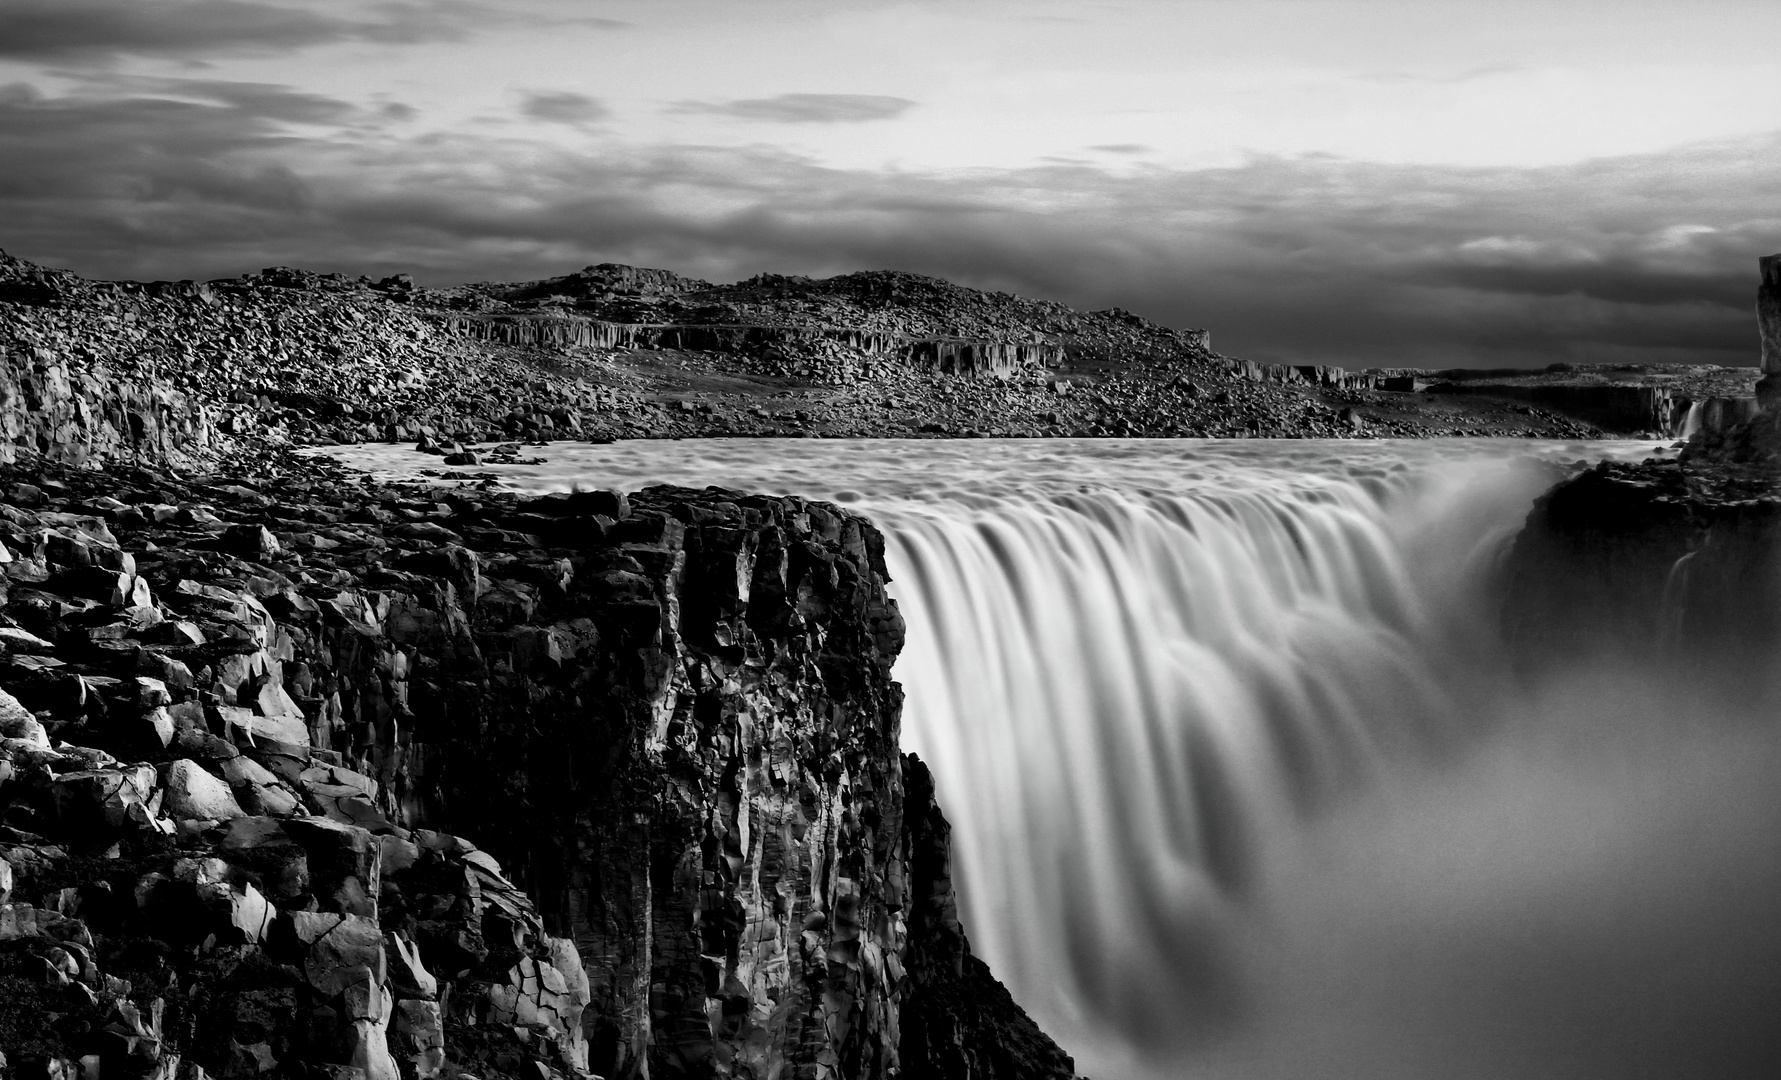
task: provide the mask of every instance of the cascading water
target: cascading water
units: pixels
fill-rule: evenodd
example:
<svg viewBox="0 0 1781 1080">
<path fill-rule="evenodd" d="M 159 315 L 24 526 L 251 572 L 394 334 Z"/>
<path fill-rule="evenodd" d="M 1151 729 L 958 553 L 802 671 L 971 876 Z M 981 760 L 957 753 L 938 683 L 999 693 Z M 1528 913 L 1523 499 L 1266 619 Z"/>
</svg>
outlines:
<svg viewBox="0 0 1781 1080">
<path fill-rule="evenodd" d="M 964 920 L 974 948 L 1090 1075 L 1254 1077 L 1756 1077 L 1776 1061 L 1767 1013 L 1781 998 L 1778 748 L 1769 726 L 1717 723 L 1687 691 L 1623 671 L 1573 672 L 1545 687 L 1515 687 L 1496 641 L 1496 560 L 1553 473 L 1530 457 L 1647 453 L 1650 448 L 1488 443 L 715 443 L 556 448 L 553 466 L 513 477 L 530 488 L 688 483 L 796 493 L 852 504 L 880 525 L 909 638 L 896 672 L 907 689 L 903 741 L 928 761 L 954 829 Z M 388 452 L 370 450 L 348 460 L 389 472 Z"/>
</svg>

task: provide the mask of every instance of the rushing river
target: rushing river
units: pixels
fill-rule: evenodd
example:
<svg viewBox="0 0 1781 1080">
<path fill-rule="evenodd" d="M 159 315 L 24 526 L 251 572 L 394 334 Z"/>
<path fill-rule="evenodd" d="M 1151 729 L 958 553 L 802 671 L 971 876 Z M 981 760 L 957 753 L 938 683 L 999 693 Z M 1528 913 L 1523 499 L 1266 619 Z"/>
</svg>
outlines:
<svg viewBox="0 0 1781 1080">
<path fill-rule="evenodd" d="M 964 919 L 974 949 L 1090 1075 L 1411 1080 L 1775 1076 L 1781 978 L 1781 744 L 1764 718 L 1721 717 L 1693 690 L 1637 671 L 1572 671 L 1536 687 L 1509 678 L 1496 633 L 1499 558 L 1558 461 L 1653 453 L 1653 444 L 1453 442 L 929 441 L 714 441 L 550 446 L 547 465 L 495 469 L 510 486 L 535 490 L 705 484 L 834 500 L 870 516 L 886 534 L 888 563 L 910 635 L 896 673 L 907 689 L 903 743 L 930 763 L 955 830 Z M 392 477 L 434 462 L 403 446 L 340 449 L 341 460 Z"/>
</svg>

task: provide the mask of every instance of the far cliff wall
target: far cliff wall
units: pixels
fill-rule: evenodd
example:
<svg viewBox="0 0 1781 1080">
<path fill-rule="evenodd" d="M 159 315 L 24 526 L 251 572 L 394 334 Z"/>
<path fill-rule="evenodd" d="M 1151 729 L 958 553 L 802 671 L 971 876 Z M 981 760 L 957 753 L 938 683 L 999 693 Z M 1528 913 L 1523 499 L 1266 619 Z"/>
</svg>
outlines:
<svg viewBox="0 0 1781 1080">
<path fill-rule="evenodd" d="M 1598 465 L 1556 487 L 1536 502 L 1509 555 L 1502 611 L 1504 630 L 1522 666 L 1530 675 L 1560 668 L 1570 661 L 1590 657 L 1621 663 L 1630 671 L 1667 672 L 1689 678 L 1702 696 L 1716 695 L 1746 706 L 1773 696 L 1772 658 L 1781 646 L 1781 498 L 1761 467 L 1696 460 Z"/>
<path fill-rule="evenodd" d="M 204 454 L 216 435 L 208 410 L 181 391 L 159 381 L 119 378 L 103 368 L 72 371 L 63 354 L 47 347 L 11 347 L 0 342 L 0 463 L 11 463 L 23 456 L 78 466 L 97 465 L 106 461 L 182 461 Z"/>
</svg>

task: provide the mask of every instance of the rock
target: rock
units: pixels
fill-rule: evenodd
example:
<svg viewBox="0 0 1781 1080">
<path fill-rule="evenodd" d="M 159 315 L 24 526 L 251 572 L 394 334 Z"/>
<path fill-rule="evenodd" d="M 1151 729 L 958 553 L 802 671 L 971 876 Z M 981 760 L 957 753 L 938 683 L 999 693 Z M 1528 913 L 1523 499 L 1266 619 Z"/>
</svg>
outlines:
<svg viewBox="0 0 1781 1080">
<path fill-rule="evenodd" d="M 250 758 L 239 756 L 223 761 L 221 767 L 223 775 L 235 793 L 238 801 L 249 814 L 280 818 L 293 816 L 302 812 L 302 804 L 297 795 L 288 788 L 271 772 Z"/>
<path fill-rule="evenodd" d="M 137 676 L 135 680 L 137 689 L 136 704 L 144 709 L 153 709 L 172 704 L 173 699 L 166 683 L 160 679 L 144 676 Z"/>
<path fill-rule="evenodd" d="M 389 992 L 369 969 L 360 969 L 360 973 L 344 989 L 345 1004 L 342 1016 L 350 1026 L 349 1061 L 352 1066 L 363 1070 L 367 1080 L 401 1080 L 399 1071 L 388 1049 L 388 1029 L 393 1011 L 393 1003 Z"/>
<path fill-rule="evenodd" d="M 308 984 L 323 998 L 332 998 L 362 978 L 369 978 L 381 987 L 384 981 L 386 965 L 381 936 L 374 921 L 353 915 L 336 916 L 330 913 L 291 912 L 290 938 L 306 944 L 300 964 Z"/>
<path fill-rule="evenodd" d="M 239 934 L 241 940 L 248 944 L 258 944 L 266 938 L 271 929 L 277 912 L 252 883 L 245 883 L 240 892 L 232 892 L 230 896 L 230 923 Z"/>
<path fill-rule="evenodd" d="M 142 712 L 142 722 L 147 730 L 142 739 L 152 739 L 153 747 L 163 750 L 171 744 L 176 732 L 176 724 L 169 712 L 164 706 L 156 706 Z"/>
<path fill-rule="evenodd" d="M 391 1030 L 393 1055 L 412 1069 L 418 1080 L 429 1080 L 444 1073 L 446 1066 L 444 1025 L 439 1003 L 428 1000 L 407 999 L 396 1002 L 395 1019 Z"/>
<path fill-rule="evenodd" d="M 386 955 L 389 963 L 391 987 L 398 999 L 436 1000 L 438 993 L 438 982 L 422 965 L 418 948 L 404 932 L 397 931 L 386 935 Z"/>
<path fill-rule="evenodd" d="M 56 649 L 51 643 L 21 628 L 0 626 L 0 655 L 17 655 L 40 656 L 53 655 Z M 12 561 L 9 557 L 5 562 Z"/>
<path fill-rule="evenodd" d="M 103 474 L 69 473 L 45 505 L 83 504 L 105 512 L 127 552 L 87 529 L 56 555 L 120 575 L 125 553 L 138 555 L 156 619 L 122 620 L 101 601 L 56 593 L 51 574 L 30 587 L 63 607 L 18 608 L 16 586 L 0 607 L 44 643 L 0 658 L 21 738 L 1 749 L 0 799 L 10 799 L 0 850 L 13 872 L 10 933 L 41 932 L 49 915 L 16 902 L 49 880 L 56 911 L 77 912 L 107 944 L 81 962 L 65 993 L 107 992 L 106 956 L 129 956 L 129 978 L 182 1004 L 158 1063 L 134 1063 L 130 1076 L 188 1069 L 194 1060 L 245 1072 L 449 1075 L 621 1075 L 722 1059 L 762 1076 L 851 1059 L 878 1080 L 892 1061 L 907 892 L 892 662 L 903 631 L 884 587 L 882 543 L 866 522 L 816 503 L 715 492 L 586 492 L 542 501 L 482 490 L 398 493 L 313 472 L 269 482 L 242 470 L 239 484 L 157 476 L 139 498 Z M 261 520 L 335 544 L 291 543 L 301 561 L 216 543 Z M 804 839 L 765 848 L 746 840 L 745 823 L 782 819 L 789 805 Z M 164 762 L 165 786 L 154 769 L 46 735 Z M 76 650 L 58 648 L 69 626 L 104 628 Z M 961 1014 L 991 998 L 974 984 L 946 1007 Z M 122 732 L 146 718 L 156 738 L 126 745 Z M 838 1001 L 855 1002 L 844 1025 L 829 1026 Z M 485 1020 L 448 1044 L 446 1026 Z M 22 828 L 31 869 L 12 857 Z M 33 556 L 5 533 L 18 564 Z"/>
<path fill-rule="evenodd" d="M 165 774 L 166 796 L 161 806 L 175 820 L 190 819 L 223 820 L 248 816 L 235 799 L 227 783 L 212 774 L 191 759 L 179 759 L 166 766 Z"/>
<path fill-rule="evenodd" d="M 1764 378 L 1757 385 L 1758 399 L 1766 403 L 1772 401 L 1781 391 L 1781 255 L 1771 255 L 1759 259 L 1760 280 L 1756 305 L 1760 346 L 1760 363 Z"/>
<path fill-rule="evenodd" d="M 374 920 L 377 916 L 377 898 L 380 892 L 382 846 L 367 829 L 321 817 L 298 817 L 284 822 L 284 830 L 307 852 L 309 869 L 315 894 L 326 909 Z"/>
<path fill-rule="evenodd" d="M 215 710 L 227 736 L 238 749 L 247 749 L 262 754 L 277 755 L 305 760 L 309 757 L 310 740 L 307 725 L 300 716 L 281 715 L 273 716 L 257 715 L 248 709 L 231 706 L 218 706 Z M 283 707 L 282 702 L 288 700 L 288 693 L 282 696 L 273 695 L 274 707 Z"/>
<path fill-rule="evenodd" d="M 17 698 L 0 688 L 0 737 L 9 740 L 19 740 L 28 747 L 48 750 L 50 744 L 44 728 L 31 712 L 23 707 Z"/>
<path fill-rule="evenodd" d="M 106 836 L 127 829 L 144 829 L 152 827 L 153 813 L 151 802 L 156 794 L 156 770 L 148 764 L 77 770 L 58 774 L 50 784 L 48 794 L 57 827 L 66 834 Z"/>
</svg>

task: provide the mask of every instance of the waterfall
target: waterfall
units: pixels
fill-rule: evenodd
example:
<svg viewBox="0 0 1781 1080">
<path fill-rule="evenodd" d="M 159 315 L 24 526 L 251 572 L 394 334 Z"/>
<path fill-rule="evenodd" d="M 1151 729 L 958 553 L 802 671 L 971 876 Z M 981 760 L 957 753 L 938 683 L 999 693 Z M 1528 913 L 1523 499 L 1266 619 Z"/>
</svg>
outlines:
<svg viewBox="0 0 1781 1080">
<path fill-rule="evenodd" d="M 1772 842 L 1781 812 L 1773 779 L 1781 754 L 1772 725 L 1717 718 L 1691 689 L 1636 670 L 1573 671 L 1539 687 L 1518 686 L 1498 645 L 1499 559 L 1550 473 L 1497 458 L 1380 469 L 1351 465 L 1285 472 L 1242 461 L 1175 477 L 1167 486 L 984 485 L 985 492 L 874 505 L 909 635 L 897 672 L 907 689 L 904 743 L 929 761 L 954 831 L 963 920 L 975 949 L 1091 1075 L 1227 1077 L 1762 1076 L 1781 1056 L 1763 1013 L 1781 998 L 1781 863 Z"/>
<path fill-rule="evenodd" d="M 1501 469 L 1481 494 L 1476 467 L 1436 476 L 1342 476 L 1321 484 L 1216 485 L 1140 495 L 1114 489 L 877 510 L 909 636 L 897 673 L 906 686 L 905 743 L 929 760 L 956 830 L 967 928 L 990 966 L 1044 1013 L 1141 1028 L 1193 1021 L 1175 1014 L 1183 997 L 1216 1009 L 1222 945 L 1270 836 L 1404 756 L 1437 755 L 1465 734 L 1457 682 L 1442 675 L 1458 652 L 1489 652 L 1487 587 L 1494 554 L 1526 513 L 1526 482 Z M 1460 490 L 1474 503 L 1455 515 Z"/>
</svg>

